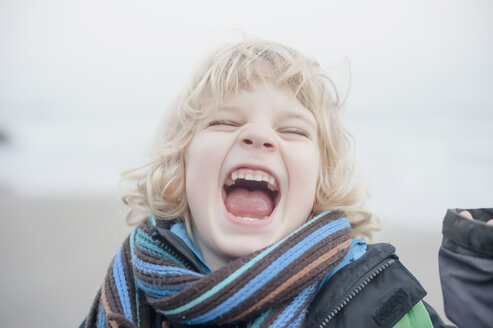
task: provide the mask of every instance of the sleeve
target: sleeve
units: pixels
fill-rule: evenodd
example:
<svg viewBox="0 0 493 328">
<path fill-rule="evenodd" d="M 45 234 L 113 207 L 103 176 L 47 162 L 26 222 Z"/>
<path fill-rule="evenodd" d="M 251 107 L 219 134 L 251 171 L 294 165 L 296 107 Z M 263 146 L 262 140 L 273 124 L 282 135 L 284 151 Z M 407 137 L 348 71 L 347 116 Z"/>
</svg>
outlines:
<svg viewBox="0 0 493 328">
<path fill-rule="evenodd" d="M 439 254 L 439 262 L 440 276 L 444 300 L 445 311 L 448 318 L 461 328 L 470 327 L 490 327 L 493 320 L 493 227 L 484 223 L 493 217 L 493 209 L 467 209 L 476 220 L 468 220 L 459 215 L 462 209 L 448 210 L 443 223 L 443 239 Z"/>
<path fill-rule="evenodd" d="M 422 301 L 420 301 L 395 324 L 392 328 L 435 328 L 426 309 Z"/>
</svg>

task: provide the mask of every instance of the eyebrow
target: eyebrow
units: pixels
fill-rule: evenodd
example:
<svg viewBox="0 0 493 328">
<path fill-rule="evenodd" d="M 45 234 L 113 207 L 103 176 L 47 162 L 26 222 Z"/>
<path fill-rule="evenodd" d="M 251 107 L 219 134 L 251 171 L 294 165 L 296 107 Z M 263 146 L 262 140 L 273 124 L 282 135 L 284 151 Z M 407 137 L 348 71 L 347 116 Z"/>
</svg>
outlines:
<svg viewBox="0 0 493 328">
<path fill-rule="evenodd" d="M 223 105 L 215 107 L 217 108 L 214 109 L 219 112 L 220 111 L 226 112 L 233 111 L 237 111 L 235 112 L 242 111 L 242 108 L 237 106 L 231 106 L 227 105 L 225 106 Z"/>
<path fill-rule="evenodd" d="M 313 116 L 313 120 L 308 117 L 308 115 L 304 115 L 289 111 L 290 112 L 286 113 L 286 118 L 289 119 L 298 119 L 303 121 L 316 128 L 317 128 L 317 126 L 315 118 Z M 309 113 L 311 114 L 310 111 Z"/>
</svg>

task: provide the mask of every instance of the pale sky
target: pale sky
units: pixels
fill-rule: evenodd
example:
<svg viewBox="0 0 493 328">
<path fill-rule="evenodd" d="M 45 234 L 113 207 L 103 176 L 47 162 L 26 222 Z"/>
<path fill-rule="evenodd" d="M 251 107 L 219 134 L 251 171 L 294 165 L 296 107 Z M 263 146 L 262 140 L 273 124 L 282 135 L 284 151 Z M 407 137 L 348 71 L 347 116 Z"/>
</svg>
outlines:
<svg viewBox="0 0 493 328">
<path fill-rule="evenodd" d="M 0 3 L 0 129 L 6 131 L 10 143 L 0 147 L 0 193 L 25 196 L 110 195 L 119 193 L 119 171 L 141 162 L 145 149 L 149 147 L 157 122 L 198 58 L 218 42 L 241 39 L 241 33 L 282 42 L 318 59 L 333 75 L 341 90 L 348 91 L 348 61 L 351 68 L 351 81 L 344 119 L 357 142 L 359 162 L 368 176 L 374 208 L 384 221 L 391 217 L 400 217 L 403 223 L 415 220 L 426 225 L 429 217 L 442 216 L 447 207 L 491 207 L 493 198 L 493 104 L 492 96 L 493 80 L 493 4 L 489 1 L 175 1 L 23 1 L 5 0 Z"/>
</svg>

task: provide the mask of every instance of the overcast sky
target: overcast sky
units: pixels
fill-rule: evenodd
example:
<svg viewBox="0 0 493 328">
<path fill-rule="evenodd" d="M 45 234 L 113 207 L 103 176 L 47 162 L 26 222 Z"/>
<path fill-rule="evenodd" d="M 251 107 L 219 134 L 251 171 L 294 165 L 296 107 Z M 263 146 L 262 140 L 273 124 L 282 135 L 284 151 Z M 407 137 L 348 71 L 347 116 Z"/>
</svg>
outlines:
<svg viewBox="0 0 493 328">
<path fill-rule="evenodd" d="M 0 2 L 0 127 L 8 141 L 0 147 L 0 193 L 21 196 L 112 195 L 118 193 L 119 171 L 141 162 L 162 113 L 189 73 L 196 60 L 218 42 L 241 39 L 241 33 L 285 43 L 319 60 L 332 73 L 342 92 L 350 90 L 345 110 L 344 120 L 357 141 L 360 164 L 368 175 L 374 208 L 384 221 L 397 216 L 404 222 L 428 223 L 429 217 L 442 216 L 447 207 L 491 207 L 493 198 L 493 91 L 493 4 L 489 1 L 126 1 L 33 1 L 5 0 Z M 351 83 L 348 88 L 348 63 L 351 68 Z"/>
</svg>

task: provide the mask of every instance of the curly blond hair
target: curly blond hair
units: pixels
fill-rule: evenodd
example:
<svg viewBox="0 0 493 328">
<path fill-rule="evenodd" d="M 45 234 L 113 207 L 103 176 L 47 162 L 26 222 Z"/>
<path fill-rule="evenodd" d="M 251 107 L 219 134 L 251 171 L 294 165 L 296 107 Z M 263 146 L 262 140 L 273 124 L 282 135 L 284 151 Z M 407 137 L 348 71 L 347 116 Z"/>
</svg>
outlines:
<svg viewBox="0 0 493 328">
<path fill-rule="evenodd" d="M 219 103 L 229 97 L 236 95 L 242 90 L 250 88 L 253 83 L 260 80 L 266 82 L 289 87 L 295 94 L 300 103 L 312 113 L 318 123 L 318 135 L 321 162 L 313 213 L 316 214 L 328 209 L 340 209 L 345 211 L 352 226 L 353 235 L 371 241 L 371 231 L 379 229 L 378 221 L 374 215 L 365 209 L 368 196 L 364 184 L 355 177 L 353 139 L 342 125 L 340 118 L 341 101 L 333 82 L 316 61 L 287 46 L 278 43 L 255 39 L 248 39 L 235 44 L 224 44 L 213 50 L 196 68 L 191 78 L 168 108 L 167 114 L 161 123 L 151 153 L 152 158 L 147 164 L 123 173 L 122 178 L 136 182 L 136 190 L 124 196 L 123 201 L 132 208 L 127 219 L 128 224 L 136 223 L 134 218 L 152 214 L 159 219 L 182 217 L 190 228 L 190 213 L 187 202 L 185 186 L 185 152 L 194 134 L 197 124 L 203 113 L 202 109 L 206 99 L 214 99 Z"/>
</svg>

